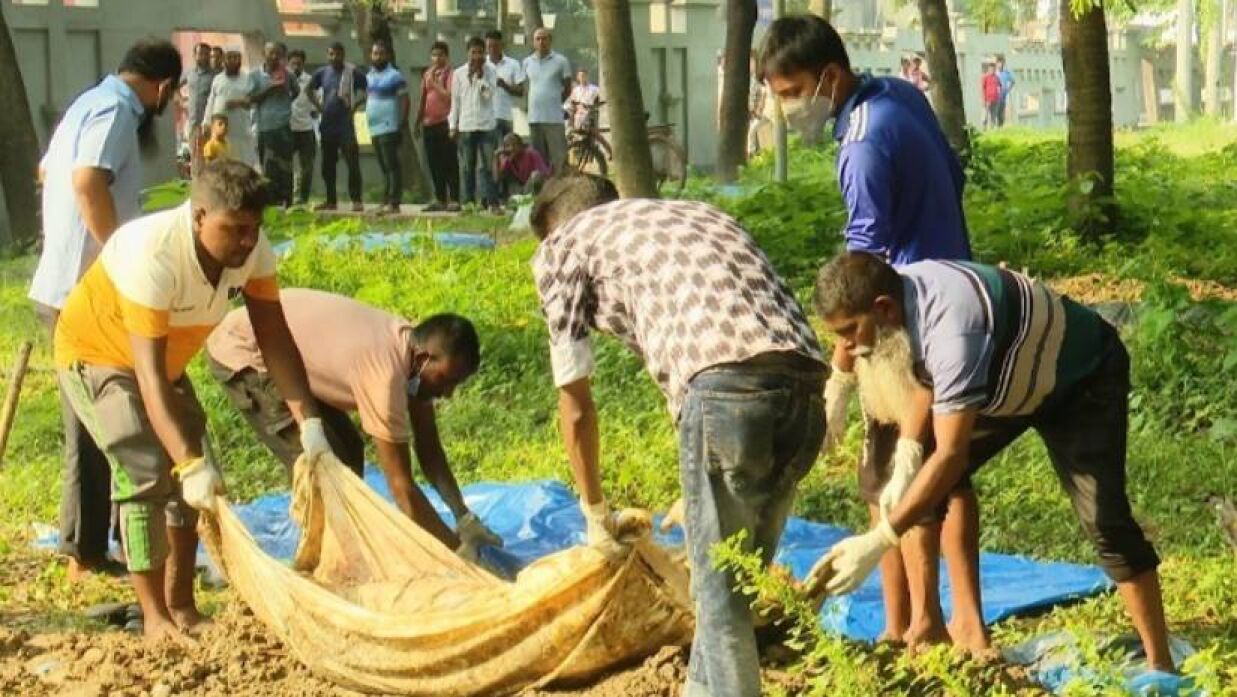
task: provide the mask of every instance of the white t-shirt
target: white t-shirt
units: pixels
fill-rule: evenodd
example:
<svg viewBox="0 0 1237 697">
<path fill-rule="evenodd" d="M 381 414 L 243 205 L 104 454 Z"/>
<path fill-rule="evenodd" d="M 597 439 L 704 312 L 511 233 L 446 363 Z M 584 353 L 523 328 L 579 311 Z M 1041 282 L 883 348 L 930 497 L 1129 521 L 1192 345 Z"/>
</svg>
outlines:
<svg viewBox="0 0 1237 697">
<path fill-rule="evenodd" d="M 514 87 L 525 81 L 526 77 L 519 61 L 508 56 L 504 55 L 500 61 L 495 63 L 487 59 L 488 64 L 492 66 L 495 70 L 497 78 L 501 79 L 508 85 Z M 493 100 L 495 118 L 507 121 L 513 121 L 513 113 L 514 99 L 503 87 L 498 87 Z"/>
</svg>

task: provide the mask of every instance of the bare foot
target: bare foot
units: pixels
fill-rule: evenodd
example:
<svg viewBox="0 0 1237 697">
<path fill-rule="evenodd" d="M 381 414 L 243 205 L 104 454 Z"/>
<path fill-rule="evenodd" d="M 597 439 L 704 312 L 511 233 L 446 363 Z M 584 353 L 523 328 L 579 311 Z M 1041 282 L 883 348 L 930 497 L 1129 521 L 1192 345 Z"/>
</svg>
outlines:
<svg viewBox="0 0 1237 697">
<path fill-rule="evenodd" d="M 944 624 L 933 622 L 920 622 L 911 624 L 903 638 L 908 648 L 912 651 L 934 645 L 948 643 L 950 640 L 950 636 Z"/>
<path fill-rule="evenodd" d="M 982 659 L 993 653 L 989 634 L 983 625 L 975 626 L 951 622 L 948 627 L 948 634 L 955 647 L 976 658 Z"/>
<path fill-rule="evenodd" d="M 173 621 L 178 628 L 186 634 L 193 637 L 199 636 L 213 624 L 213 620 L 199 611 L 196 607 L 191 606 L 184 608 L 169 608 L 169 612 Z"/>
<path fill-rule="evenodd" d="M 903 646 L 905 642 L 904 639 L 905 631 L 897 632 L 887 630 L 877 637 L 877 643 L 898 646 Z"/>
<path fill-rule="evenodd" d="M 75 558 L 69 556 L 66 572 L 67 581 L 71 584 L 76 584 L 85 580 L 93 571 L 92 567 L 81 562 Z"/>
<path fill-rule="evenodd" d="M 169 643 L 187 647 L 193 646 L 198 643 L 191 637 L 186 634 L 171 620 L 162 618 L 144 618 L 143 636 L 147 642 L 157 644 Z"/>
</svg>

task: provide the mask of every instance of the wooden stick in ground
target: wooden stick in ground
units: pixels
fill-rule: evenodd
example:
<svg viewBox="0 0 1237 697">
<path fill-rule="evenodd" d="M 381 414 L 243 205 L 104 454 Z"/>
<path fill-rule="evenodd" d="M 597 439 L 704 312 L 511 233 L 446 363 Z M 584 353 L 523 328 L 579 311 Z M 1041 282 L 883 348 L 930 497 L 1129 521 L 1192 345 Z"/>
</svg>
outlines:
<svg viewBox="0 0 1237 697">
<path fill-rule="evenodd" d="M 27 340 L 20 346 L 17 363 L 13 371 L 0 415 L 0 466 L 4 461 L 4 454 L 6 450 L 8 439 L 14 422 L 22 385 L 27 369 L 33 345 L 32 341 Z"/>
</svg>

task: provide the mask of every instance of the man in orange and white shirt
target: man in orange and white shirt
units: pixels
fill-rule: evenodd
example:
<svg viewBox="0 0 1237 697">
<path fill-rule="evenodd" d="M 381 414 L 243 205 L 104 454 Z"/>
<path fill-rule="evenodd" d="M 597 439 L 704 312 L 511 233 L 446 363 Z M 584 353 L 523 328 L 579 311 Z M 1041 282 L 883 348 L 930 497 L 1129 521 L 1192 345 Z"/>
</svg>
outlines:
<svg viewBox="0 0 1237 697">
<path fill-rule="evenodd" d="M 131 579 L 143 611 L 144 631 L 149 639 L 175 638 L 205 622 L 193 598 L 193 573 L 197 539 L 194 509 L 212 511 L 224 486 L 216 464 L 208 459 L 205 416 L 184 370 L 225 315 L 233 299 L 243 297 L 271 373 L 300 425 L 303 448 L 311 460 L 331 451 L 308 385 L 304 365 L 290 334 L 279 299 L 273 250 L 260 229 L 266 194 L 260 175 L 243 163 L 227 160 L 208 164 L 194 181 L 191 200 L 178 208 L 136 219 L 118 229 L 68 298 L 60 314 L 55 337 L 55 358 L 59 379 L 76 413 L 106 456 L 112 471 L 112 499 L 119 509 L 122 538 Z"/>
</svg>

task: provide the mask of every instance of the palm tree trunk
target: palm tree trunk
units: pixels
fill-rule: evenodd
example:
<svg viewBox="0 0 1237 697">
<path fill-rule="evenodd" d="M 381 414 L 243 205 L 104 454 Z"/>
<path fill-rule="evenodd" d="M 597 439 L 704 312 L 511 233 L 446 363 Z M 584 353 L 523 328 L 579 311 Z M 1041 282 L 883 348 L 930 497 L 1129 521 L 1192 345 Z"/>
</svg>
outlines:
<svg viewBox="0 0 1237 697">
<path fill-rule="evenodd" d="M 1113 131 L 1107 28 L 1102 4 L 1097 0 L 1082 14 L 1075 16 L 1071 8 L 1071 0 L 1061 0 L 1060 11 L 1061 47 L 1066 90 L 1068 95 L 1067 118 L 1068 126 L 1067 171 L 1070 179 L 1079 185 L 1071 187 L 1070 209 L 1080 216 L 1079 228 L 1083 233 L 1093 237 L 1110 231 L 1114 212 L 1111 203 L 1114 187 L 1114 168 Z"/>
<path fill-rule="evenodd" d="M 15 246 L 24 247 L 37 238 L 39 227 L 37 215 L 39 207 L 36 195 L 36 176 L 39 147 L 23 80 L 18 64 L 12 39 L 2 12 L 0 12 L 0 102 L 6 106 L 0 110 L 0 133 L 5 134 L 0 140 L 0 183 L 3 187 L 10 231 L 10 241 Z"/>
<path fill-rule="evenodd" d="M 739 167 L 745 162 L 747 153 L 747 133 L 749 122 L 750 60 L 752 36 L 757 17 L 757 8 L 755 0 L 726 0 L 726 38 L 723 68 L 724 72 L 720 111 L 720 132 L 717 155 L 717 178 L 725 184 L 736 180 Z"/>
<path fill-rule="evenodd" d="M 608 105 L 614 157 L 616 186 L 624 198 L 652 198 L 658 195 L 647 131 L 644 108 L 638 74 L 629 0 L 595 0 L 595 22 L 600 66 Z"/>
<path fill-rule="evenodd" d="M 969 149 L 964 102 L 955 49 L 945 0 L 918 0 L 928 65 L 934 85 L 931 91 L 932 101 L 936 114 L 948 141 L 957 153 L 964 154 Z"/>
<path fill-rule="evenodd" d="M 540 2 L 540 0 L 522 0 L 523 16 L 523 23 L 526 36 L 526 42 L 528 46 L 533 46 L 533 35 L 536 30 L 544 26 Z"/>
<path fill-rule="evenodd" d="M 1224 39 L 1223 32 L 1227 3 L 1222 7 L 1220 0 L 1204 0 L 1209 3 L 1212 10 L 1206 38 L 1206 55 L 1203 93 L 1204 109 L 1207 116 L 1216 117 L 1220 116 L 1220 102 L 1219 98 L 1222 46 Z"/>
<path fill-rule="evenodd" d="M 832 0 L 809 0 L 808 6 L 810 13 L 831 22 L 832 6 Z"/>
<path fill-rule="evenodd" d="M 1176 55 L 1174 85 L 1175 120 L 1178 124 L 1186 122 L 1191 118 L 1193 110 L 1193 54 L 1194 0 L 1178 0 L 1177 5 Z"/>
</svg>

